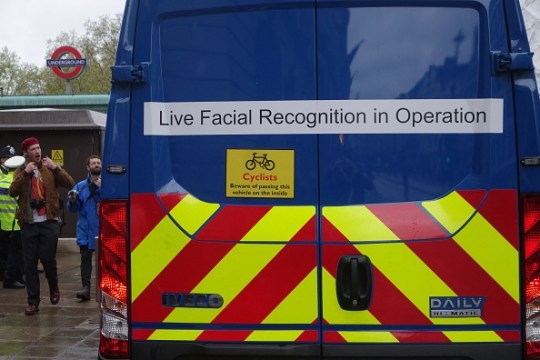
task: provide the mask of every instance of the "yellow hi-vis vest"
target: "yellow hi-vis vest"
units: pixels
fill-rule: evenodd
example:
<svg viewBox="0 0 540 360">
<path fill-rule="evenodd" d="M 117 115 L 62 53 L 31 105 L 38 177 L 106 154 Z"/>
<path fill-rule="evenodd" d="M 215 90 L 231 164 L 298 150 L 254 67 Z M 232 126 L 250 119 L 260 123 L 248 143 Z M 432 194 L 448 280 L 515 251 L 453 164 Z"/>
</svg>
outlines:
<svg viewBox="0 0 540 360">
<path fill-rule="evenodd" d="M 16 198 L 10 197 L 8 194 L 8 190 L 13 180 L 13 171 L 9 171 L 4 177 L 0 179 L 0 229 L 4 231 L 21 230 L 15 218 L 15 215 L 17 207 L 17 203 Z"/>
</svg>

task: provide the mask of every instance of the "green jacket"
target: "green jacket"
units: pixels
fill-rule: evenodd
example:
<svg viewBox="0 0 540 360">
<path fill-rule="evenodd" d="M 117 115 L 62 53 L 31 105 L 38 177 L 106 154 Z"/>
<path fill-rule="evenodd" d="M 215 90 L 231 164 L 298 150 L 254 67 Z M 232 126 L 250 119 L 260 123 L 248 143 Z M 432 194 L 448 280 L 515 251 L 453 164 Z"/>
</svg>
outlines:
<svg viewBox="0 0 540 360">
<path fill-rule="evenodd" d="M 63 187 L 70 190 L 74 185 L 74 181 L 70 175 L 63 169 L 59 165 L 55 170 L 51 170 L 45 167 L 40 168 L 41 178 L 42 176 L 46 196 L 45 201 L 46 215 L 48 220 L 55 220 L 59 221 L 59 211 L 60 207 L 59 196 L 57 189 L 59 187 Z M 32 210 L 30 206 L 31 192 L 31 180 L 34 175 L 25 173 L 24 166 L 15 170 L 13 181 L 9 189 L 9 195 L 13 197 L 18 197 L 18 204 L 19 208 L 17 212 L 17 218 L 18 222 L 21 227 L 27 223 L 33 223 L 33 219 Z"/>
</svg>

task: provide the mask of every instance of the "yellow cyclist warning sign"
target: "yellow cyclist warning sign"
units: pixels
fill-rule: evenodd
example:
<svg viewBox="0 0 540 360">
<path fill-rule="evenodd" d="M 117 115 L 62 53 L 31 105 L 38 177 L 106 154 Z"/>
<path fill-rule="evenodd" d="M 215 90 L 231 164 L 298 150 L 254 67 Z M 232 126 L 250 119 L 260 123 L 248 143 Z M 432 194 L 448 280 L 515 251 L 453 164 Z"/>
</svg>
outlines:
<svg viewBox="0 0 540 360">
<path fill-rule="evenodd" d="M 251 198 L 294 198 L 294 150 L 258 149 L 227 149 L 226 166 L 226 197 Z"/>
</svg>

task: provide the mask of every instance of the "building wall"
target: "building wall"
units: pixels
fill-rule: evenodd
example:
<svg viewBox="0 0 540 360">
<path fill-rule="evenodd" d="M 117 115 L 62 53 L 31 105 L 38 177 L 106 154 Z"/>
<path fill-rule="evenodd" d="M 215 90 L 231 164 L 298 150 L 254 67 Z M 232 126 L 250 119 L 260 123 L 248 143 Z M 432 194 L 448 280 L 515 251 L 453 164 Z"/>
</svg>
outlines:
<svg viewBox="0 0 540 360">
<path fill-rule="evenodd" d="M 536 77 L 539 84 L 540 76 L 540 0 L 520 0 L 522 8 L 528 36 L 530 41 L 531 51 L 535 54 L 533 58 L 535 66 Z"/>
</svg>

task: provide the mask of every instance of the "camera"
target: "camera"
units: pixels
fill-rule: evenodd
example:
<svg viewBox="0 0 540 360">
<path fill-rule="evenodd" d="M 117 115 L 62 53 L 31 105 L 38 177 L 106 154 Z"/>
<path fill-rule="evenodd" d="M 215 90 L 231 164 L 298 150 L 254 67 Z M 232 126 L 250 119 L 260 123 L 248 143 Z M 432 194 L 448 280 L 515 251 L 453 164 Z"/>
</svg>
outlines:
<svg viewBox="0 0 540 360">
<path fill-rule="evenodd" d="M 77 197 L 78 193 L 76 190 L 70 190 L 67 194 L 69 198 L 74 199 Z"/>
<path fill-rule="evenodd" d="M 30 207 L 33 209 L 39 210 L 45 206 L 45 201 L 40 199 L 31 199 L 30 202 Z"/>
</svg>

